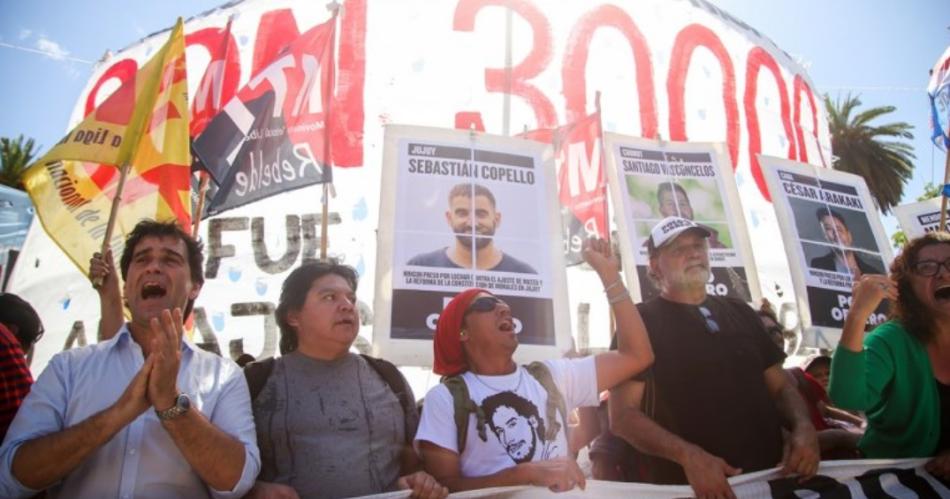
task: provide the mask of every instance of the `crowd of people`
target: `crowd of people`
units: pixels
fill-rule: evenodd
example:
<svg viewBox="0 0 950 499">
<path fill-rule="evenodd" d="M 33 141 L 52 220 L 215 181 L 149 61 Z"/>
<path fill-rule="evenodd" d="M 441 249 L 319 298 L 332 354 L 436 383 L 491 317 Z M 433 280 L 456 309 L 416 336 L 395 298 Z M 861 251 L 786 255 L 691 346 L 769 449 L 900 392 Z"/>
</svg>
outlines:
<svg viewBox="0 0 950 499">
<path fill-rule="evenodd" d="M 11 294 L 0 296 L 0 432 L 0 497 L 31 497 L 44 491 L 48 497 L 348 497 L 402 489 L 419 498 L 443 498 L 450 492 L 510 485 L 537 485 L 559 492 L 585 486 L 587 475 L 576 462 L 578 448 L 590 444 L 593 479 L 691 485 L 696 497 L 734 497 L 728 478 L 773 467 L 806 480 L 816 475 L 821 459 L 929 457 L 928 472 L 950 480 L 950 233 L 935 232 L 909 242 L 886 274 L 856 274 L 852 307 L 834 355 L 817 355 L 800 368 L 784 369 L 783 328 L 770 307 L 757 310 L 739 300 L 708 295 L 710 229 L 681 216 L 669 216 L 653 227 L 648 241 L 649 273 L 661 294 L 635 305 L 620 276 L 619 259 L 608 242 L 592 239 L 584 245 L 583 258 L 599 277 L 616 326 L 612 348 L 605 353 L 519 365 L 513 360 L 518 341 L 512 311 L 502 298 L 483 288 L 457 293 L 440 314 L 433 341 L 433 371 L 444 377 L 419 403 L 399 369 L 385 360 L 350 352 L 361 325 L 356 305 L 357 272 L 345 265 L 325 261 L 304 263 L 285 279 L 274 315 L 281 332 L 279 357 L 238 364 L 197 347 L 183 332 L 203 282 L 201 245 L 174 223 L 143 221 L 129 234 L 119 262 L 121 286 L 110 253 L 95 256 L 90 266 L 102 303 L 98 343 L 58 353 L 33 383 L 24 354 L 43 333 L 42 321 L 29 305 Z M 867 319 L 884 299 L 892 303 L 892 319 L 865 334 Z"/>
</svg>

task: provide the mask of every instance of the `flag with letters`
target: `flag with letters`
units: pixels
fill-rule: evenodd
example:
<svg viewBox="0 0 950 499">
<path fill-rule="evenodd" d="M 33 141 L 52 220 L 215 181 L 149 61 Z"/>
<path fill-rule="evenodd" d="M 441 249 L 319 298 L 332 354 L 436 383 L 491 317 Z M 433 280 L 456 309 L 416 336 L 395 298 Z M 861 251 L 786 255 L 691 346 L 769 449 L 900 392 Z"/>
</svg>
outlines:
<svg viewBox="0 0 950 499">
<path fill-rule="evenodd" d="M 577 121 L 555 129 L 544 129 L 525 132 L 520 137 L 551 144 L 554 148 L 564 244 L 564 252 L 567 265 L 574 265 L 584 262 L 581 251 L 583 240 L 592 236 L 608 239 L 606 180 L 602 153 L 600 113 L 596 112 Z"/>
<path fill-rule="evenodd" d="M 190 224 L 190 182 L 189 121 L 183 24 L 180 18 L 165 44 L 128 79 L 43 156 L 25 172 L 24 181 L 45 230 L 82 272 L 88 274 L 88 260 L 101 246 L 119 178 L 119 166 L 130 165 L 110 246 L 119 254 L 125 236 L 141 219 L 176 220 L 185 228 Z"/>
<path fill-rule="evenodd" d="M 207 215 L 211 216 L 282 192 L 331 181 L 330 155 L 326 121 L 334 80 L 334 17 L 302 34 L 282 51 L 273 62 L 251 78 L 235 97 L 229 101 L 194 142 L 193 149 L 219 187 L 207 210 Z"/>
</svg>

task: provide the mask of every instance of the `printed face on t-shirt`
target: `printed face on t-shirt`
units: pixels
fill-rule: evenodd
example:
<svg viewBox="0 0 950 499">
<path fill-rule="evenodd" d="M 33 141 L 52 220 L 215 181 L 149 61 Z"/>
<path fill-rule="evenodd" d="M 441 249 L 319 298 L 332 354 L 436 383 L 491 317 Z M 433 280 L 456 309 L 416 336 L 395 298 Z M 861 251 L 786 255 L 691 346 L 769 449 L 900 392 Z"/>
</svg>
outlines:
<svg viewBox="0 0 950 499">
<path fill-rule="evenodd" d="M 511 459 L 516 463 L 520 463 L 532 461 L 538 449 L 539 439 L 544 445 L 543 436 L 543 424 L 540 419 L 537 407 L 530 401 L 511 391 L 504 391 L 490 396 L 484 399 L 481 404 L 492 431 Z"/>
<path fill-rule="evenodd" d="M 513 460 L 520 463 L 530 461 L 534 454 L 537 442 L 536 429 L 538 421 L 534 418 L 528 418 L 519 414 L 512 408 L 505 406 L 501 406 L 495 412 L 492 417 L 494 432 L 496 436 L 505 447 L 506 451 Z"/>
</svg>

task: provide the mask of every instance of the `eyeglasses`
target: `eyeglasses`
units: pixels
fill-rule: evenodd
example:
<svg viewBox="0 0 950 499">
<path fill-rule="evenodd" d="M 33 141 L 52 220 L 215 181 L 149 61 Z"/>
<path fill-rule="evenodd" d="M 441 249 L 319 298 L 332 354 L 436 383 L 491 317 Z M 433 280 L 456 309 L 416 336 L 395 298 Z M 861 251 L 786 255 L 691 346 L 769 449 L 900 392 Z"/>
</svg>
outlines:
<svg viewBox="0 0 950 499">
<path fill-rule="evenodd" d="M 931 277 L 937 275 L 942 267 L 943 267 L 950 272 L 950 258 L 941 262 L 933 260 L 925 260 L 919 261 L 913 265 L 914 272 L 919 275 L 925 277 Z"/>
<path fill-rule="evenodd" d="M 711 311 L 707 308 L 703 306 L 699 306 L 699 310 L 705 319 L 707 331 L 710 333 L 717 333 L 720 331 L 720 327 L 713 317 Z"/>
<path fill-rule="evenodd" d="M 505 304 L 502 300 L 493 296 L 483 296 L 473 301 L 466 310 L 465 315 L 466 317 L 469 313 L 476 312 L 488 312 L 493 310 L 499 304 Z"/>
</svg>

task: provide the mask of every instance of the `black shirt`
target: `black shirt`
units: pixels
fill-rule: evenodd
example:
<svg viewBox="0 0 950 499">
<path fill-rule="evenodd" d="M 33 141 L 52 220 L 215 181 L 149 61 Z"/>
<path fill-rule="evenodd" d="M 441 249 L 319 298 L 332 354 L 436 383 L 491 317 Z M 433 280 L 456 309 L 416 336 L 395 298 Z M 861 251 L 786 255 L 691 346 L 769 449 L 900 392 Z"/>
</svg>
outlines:
<svg viewBox="0 0 950 499">
<path fill-rule="evenodd" d="M 637 378 L 647 383 L 641 409 L 666 429 L 747 473 L 777 466 L 782 456 L 781 418 L 764 379 L 764 370 L 784 360 L 784 354 L 771 341 L 754 311 L 743 302 L 730 298 L 708 297 L 700 306 L 677 303 L 658 297 L 638 305 L 655 353 L 655 364 Z M 644 456 L 648 481 L 661 484 L 687 484 L 685 474 L 679 464 L 652 456 Z"/>
<path fill-rule="evenodd" d="M 940 435 L 937 448 L 937 452 L 950 450 L 950 385 L 943 384 L 938 380 L 936 380 L 938 391 L 940 407 Z"/>
</svg>

